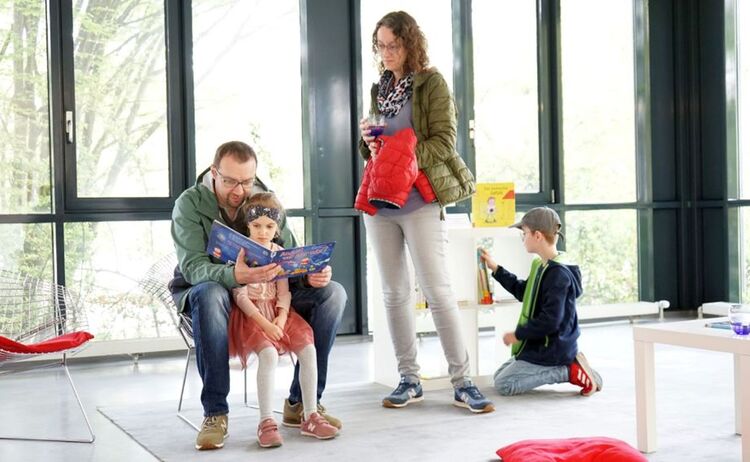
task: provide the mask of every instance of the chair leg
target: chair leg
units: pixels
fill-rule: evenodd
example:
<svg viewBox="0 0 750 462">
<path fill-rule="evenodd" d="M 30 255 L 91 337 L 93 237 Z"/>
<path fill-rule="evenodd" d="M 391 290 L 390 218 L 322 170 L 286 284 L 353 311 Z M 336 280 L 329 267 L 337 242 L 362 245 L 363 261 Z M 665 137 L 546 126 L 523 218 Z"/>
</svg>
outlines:
<svg viewBox="0 0 750 462">
<path fill-rule="evenodd" d="M 192 348 L 188 348 L 187 352 L 182 384 L 180 394 L 177 412 L 177 416 L 195 430 L 199 432 L 200 430 L 198 426 L 197 426 L 185 416 L 181 412 L 186 382 L 190 361 L 190 357 L 193 350 Z"/>
<path fill-rule="evenodd" d="M 31 437 L 18 437 L 0 436 L 0 440 L 40 441 L 57 442 L 88 443 L 94 443 L 95 437 L 90 422 L 81 401 L 71 375 L 67 366 L 65 354 L 60 365 L 63 369 L 65 373 L 81 413 L 84 418 L 90 438 L 86 439 L 74 438 L 53 438 Z"/>
<path fill-rule="evenodd" d="M 77 402 L 82 415 L 83 415 L 90 437 L 90 439 L 86 440 L 69 440 L 71 441 L 89 443 L 94 443 L 95 437 L 90 422 L 83 406 L 76 388 L 71 375 L 68 368 L 65 357 L 62 364 L 70 385 Z"/>
</svg>

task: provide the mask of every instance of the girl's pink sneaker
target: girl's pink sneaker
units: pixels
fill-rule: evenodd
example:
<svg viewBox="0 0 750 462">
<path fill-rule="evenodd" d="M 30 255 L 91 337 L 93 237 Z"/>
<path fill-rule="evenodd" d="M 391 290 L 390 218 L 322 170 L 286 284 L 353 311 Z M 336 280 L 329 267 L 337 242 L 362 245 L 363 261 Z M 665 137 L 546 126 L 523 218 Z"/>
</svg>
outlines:
<svg viewBox="0 0 750 462">
<path fill-rule="evenodd" d="M 278 430 L 278 426 L 273 418 L 267 418 L 262 420 L 258 426 L 257 436 L 259 445 L 264 448 L 269 448 L 278 447 L 283 444 L 283 440 Z"/>
<path fill-rule="evenodd" d="M 307 420 L 303 419 L 301 426 L 301 435 L 310 436 L 320 439 L 330 439 L 336 437 L 338 433 L 338 429 L 330 423 L 318 413 L 314 411 Z"/>
</svg>

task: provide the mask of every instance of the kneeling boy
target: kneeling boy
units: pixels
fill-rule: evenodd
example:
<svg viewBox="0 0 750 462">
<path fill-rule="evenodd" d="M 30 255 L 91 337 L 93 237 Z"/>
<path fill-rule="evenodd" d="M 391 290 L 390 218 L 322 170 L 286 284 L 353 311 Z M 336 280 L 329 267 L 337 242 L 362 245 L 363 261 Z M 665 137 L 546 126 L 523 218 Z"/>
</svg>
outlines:
<svg viewBox="0 0 750 462">
<path fill-rule="evenodd" d="M 547 207 L 538 207 L 528 211 L 520 222 L 511 226 L 521 229 L 523 242 L 527 252 L 536 254 L 527 280 L 521 280 L 497 264 L 485 250 L 481 248 L 481 257 L 492 272 L 493 277 L 522 303 L 522 311 L 515 331 L 504 333 L 503 340 L 506 345 L 512 345 L 512 357 L 494 373 L 494 386 L 501 395 L 514 395 L 526 392 L 541 385 L 568 382 L 581 387 L 581 395 L 589 396 L 602 389 L 602 380 L 598 373 L 591 368 L 583 354 L 577 350 L 577 339 L 580 334 L 576 310 L 576 300 L 582 293 L 581 274 L 578 266 L 561 263 L 562 255 L 556 247 L 561 225 L 559 214 Z"/>
</svg>

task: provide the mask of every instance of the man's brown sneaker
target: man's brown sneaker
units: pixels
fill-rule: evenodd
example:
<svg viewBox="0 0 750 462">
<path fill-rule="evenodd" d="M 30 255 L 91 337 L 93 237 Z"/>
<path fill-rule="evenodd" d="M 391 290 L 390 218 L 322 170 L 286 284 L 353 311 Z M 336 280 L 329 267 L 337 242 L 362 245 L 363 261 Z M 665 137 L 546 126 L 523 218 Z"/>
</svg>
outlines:
<svg viewBox="0 0 750 462">
<path fill-rule="evenodd" d="M 201 428 L 196 439 L 195 447 L 199 450 L 206 450 L 223 448 L 224 443 L 224 439 L 228 437 L 228 419 L 227 415 L 219 415 L 215 416 L 209 416 L 204 418 Z"/>
<path fill-rule="evenodd" d="M 341 430 L 342 426 L 341 420 L 327 413 L 326 408 L 320 403 L 318 403 L 317 406 L 318 413 L 330 424 L 335 427 L 339 430 Z"/>
<path fill-rule="evenodd" d="M 298 428 L 302 425 L 303 411 L 303 406 L 302 401 L 292 405 L 287 398 L 284 403 L 283 416 L 282 424 L 285 426 Z M 342 422 L 337 418 L 328 414 L 325 408 L 322 404 L 318 403 L 317 406 L 318 413 L 333 426 L 340 430 L 342 427 Z"/>
</svg>

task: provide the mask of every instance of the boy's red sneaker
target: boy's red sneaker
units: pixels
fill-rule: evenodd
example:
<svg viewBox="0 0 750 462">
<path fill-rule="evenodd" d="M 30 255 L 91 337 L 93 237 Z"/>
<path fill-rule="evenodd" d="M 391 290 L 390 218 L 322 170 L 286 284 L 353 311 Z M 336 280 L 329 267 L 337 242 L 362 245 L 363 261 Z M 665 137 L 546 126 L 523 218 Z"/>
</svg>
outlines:
<svg viewBox="0 0 750 462">
<path fill-rule="evenodd" d="M 601 390 L 602 386 L 602 382 L 601 378 L 591 367 L 582 352 L 578 352 L 573 362 L 569 367 L 569 381 L 573 384 L 582 387 L 581 395 L 585 396 L 589 396 Z"/>
</svg>

